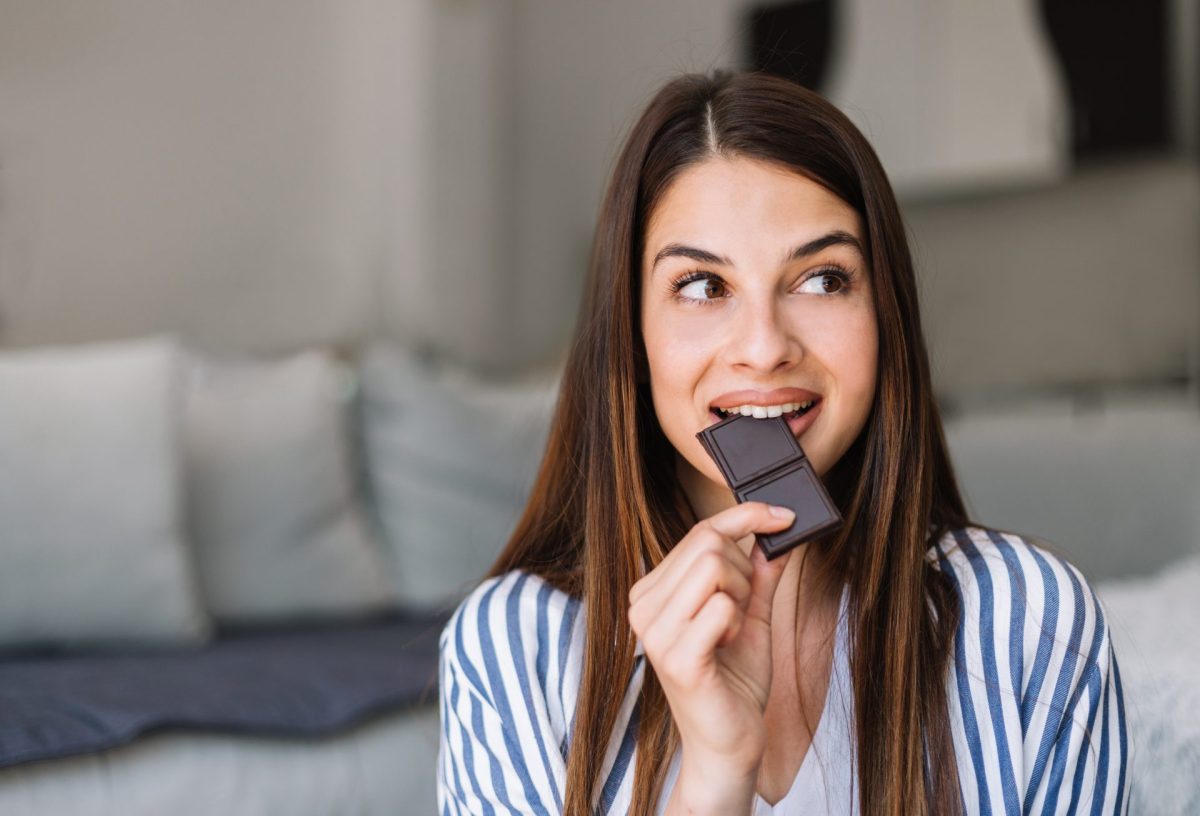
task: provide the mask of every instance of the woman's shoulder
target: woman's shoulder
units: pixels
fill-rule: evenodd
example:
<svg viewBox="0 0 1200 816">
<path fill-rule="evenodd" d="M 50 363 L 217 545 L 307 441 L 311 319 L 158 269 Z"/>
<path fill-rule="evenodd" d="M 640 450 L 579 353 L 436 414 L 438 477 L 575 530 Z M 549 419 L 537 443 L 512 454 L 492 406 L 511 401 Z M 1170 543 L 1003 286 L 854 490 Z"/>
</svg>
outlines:
<svg viewBox="0 0 1200 816">
<path fill-rule="evenodd" d="M 528 690 L 536 683 L 545 692 L 568 670 L 566 659 L 578 650 L 573 648 L 581 627 L 579 616 L 580 601 L 534 573 L 518 569 L 485 579 L 460 602 L 443 629 L 440 638 L 441 658 L 445 668 L 455 672 L 486 699 L 491 700 L 497 688 L 518 685 Z"/>
<path fill-rule="evenodd" d="M 1082 799 L 1092 804 L 1091 812 L 1123 812 L 1130 750 L 1122 685 L 1103 605 L 1079 569 L 1054 551 L 1054 545 L 1013 532 L 974 526 L 950 530 L 930 547 L 928 556 L 948 578 L 961 602 L 961 615 L 952 646 L 953 666 L 946 679 L 956 725 L 954 731 L 965 788 L 974 783 L 981 799 L 990 801 L 995 812 L 1039 811 L 1069 797 L 1072 813 Z"/>
<path fill-rule="evenodd" d="M 979 526 L 950 529 L 929 548 L 928 557 L 949 578 L 961 603 L 959 660 L 988 665 L 993 672 L 999 664 L 1005 664 L 1021 687 L 1049 671 L 1069 667 L 1076 683 L 1109 659 L 1109 634 L 1103 606 L 1084 574 L 1066 558 L 1055 552 L 1052 544 L 1018 533 Z"/>
<path fill-rule="evenodd" d="M 965 599 L 1016 604 L 1032 612 L 1047 612 L 1097 601 L 1088 580 L 1074 564 L 1057 552 L 1052 544 L 1024 534 L 980 526 L 967 526 L 949 530 L 929 548 L 927 556 L 941 571 L 949 576 L 956 589 Z"/>
</svg>

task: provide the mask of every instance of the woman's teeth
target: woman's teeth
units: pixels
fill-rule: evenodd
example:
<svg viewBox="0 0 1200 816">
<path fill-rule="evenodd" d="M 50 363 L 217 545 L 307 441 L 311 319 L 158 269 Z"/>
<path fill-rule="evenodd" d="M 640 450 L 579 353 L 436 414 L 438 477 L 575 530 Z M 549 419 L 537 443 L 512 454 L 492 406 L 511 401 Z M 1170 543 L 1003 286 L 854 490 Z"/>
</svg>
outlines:
<svg viewBox="0 0 1200 816">
<path fill-rule="evenodd" d="M 713 411 L 719 416 L 726 417 L 736 414 L 758 418 L 768 418 L 794 414 L 798 416 L 804 413 L 813 405 L 815 401 L 796 402 L 779 405 L 765 406 L 747 404 L 724 409 L 713 407 Z"/>
</svg>

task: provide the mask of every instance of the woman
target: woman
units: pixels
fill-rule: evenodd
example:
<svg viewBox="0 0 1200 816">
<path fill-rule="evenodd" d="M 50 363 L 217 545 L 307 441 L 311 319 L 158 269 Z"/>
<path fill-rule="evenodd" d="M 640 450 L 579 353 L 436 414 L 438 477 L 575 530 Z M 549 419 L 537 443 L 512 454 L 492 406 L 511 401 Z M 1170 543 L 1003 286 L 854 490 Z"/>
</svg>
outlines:
<svg viewBox="0 0 1200 816">
<path fill-rule="evenodd" d="M 770 75 L 721 73 L 678 77 L 656 94 L 626 139 L 602 205 L 584 303 L 542 467 L 524 515 L 488 578 L 461 604 L 442 637 L 439 805 L 442 813 L 1011 813 L 1124 812 L 1128 749 L 1119 676 L 1100 604 L 1076 568 L 1022 537 L 969 522 L 955 481 L 931 387 L 912 267 L 897 206 L 875 153 L 845 116 L 814 92 Z M 844 516 L 842 528 L 768 562 L 753 535 L 786 529 L 793 519 L 760 503 L 737 504 L 695 434 L 729 412 L 788 416 L 789 424 Z"/>
</svg>

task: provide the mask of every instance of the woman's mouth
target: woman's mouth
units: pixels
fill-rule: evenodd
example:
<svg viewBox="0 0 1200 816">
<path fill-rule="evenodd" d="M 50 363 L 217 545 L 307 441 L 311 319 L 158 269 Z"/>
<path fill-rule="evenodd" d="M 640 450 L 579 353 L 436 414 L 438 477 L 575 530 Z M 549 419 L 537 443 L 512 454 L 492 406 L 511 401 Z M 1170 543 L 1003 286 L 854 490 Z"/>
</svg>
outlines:
<svg viewBox="0 0 1200 816">
<path fill-rule="evenodd" d="M 737 414 L 759 418 L 771 418 L 777 416 L 784 416 L 794 436 L 798 437 L 811 426 L 823 404 L 821 397 L 805 403 L 787 403 L 782 405 L 768 406 L 745 405 L 727 409 L 720 409 L 710 405 L 709 417 L 714 424 Z"/>
</svg>

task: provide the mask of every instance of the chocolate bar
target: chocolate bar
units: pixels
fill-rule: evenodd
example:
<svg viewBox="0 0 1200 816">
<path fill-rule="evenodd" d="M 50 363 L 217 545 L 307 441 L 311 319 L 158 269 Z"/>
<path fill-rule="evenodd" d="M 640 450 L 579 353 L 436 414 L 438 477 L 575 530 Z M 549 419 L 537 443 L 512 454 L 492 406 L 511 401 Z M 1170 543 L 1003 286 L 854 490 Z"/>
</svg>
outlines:
<svg viewBox="0 0 1200 816">
<path fill-rule="evenodd" d="M 783 531 L 772 533 L 756 533 L 756 540 L 770 561 L 805 541 L 837 529 L 843 522 L 842 516 L 812 467 L 783 416 L 761 419 L 737 414 L 712 425 L 696 435 L 717 464 L 738 502 L 759 501 L 791 508 L 796 515 L 792 525 Z"/>
</svg>

